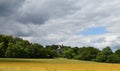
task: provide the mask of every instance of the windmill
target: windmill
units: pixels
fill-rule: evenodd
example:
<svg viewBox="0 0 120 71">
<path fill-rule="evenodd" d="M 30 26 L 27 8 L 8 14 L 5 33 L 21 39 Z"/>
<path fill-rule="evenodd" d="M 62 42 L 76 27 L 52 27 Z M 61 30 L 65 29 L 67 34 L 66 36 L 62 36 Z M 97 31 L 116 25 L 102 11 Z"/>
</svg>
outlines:
<svg viewBox="0 0 120 71">
<path fill-rule="evenodd" d="M 59 44 L 57 50 L 58 55 L 60 55 L 62 53 L 61 46 Z"/>
</svg>

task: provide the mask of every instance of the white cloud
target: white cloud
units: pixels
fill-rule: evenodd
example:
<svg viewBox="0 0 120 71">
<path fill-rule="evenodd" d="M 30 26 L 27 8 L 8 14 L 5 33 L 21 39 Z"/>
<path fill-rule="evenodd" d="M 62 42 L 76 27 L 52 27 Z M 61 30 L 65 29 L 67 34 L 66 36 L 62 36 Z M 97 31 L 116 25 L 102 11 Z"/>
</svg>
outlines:
<svg viewBox="0 0 120 71">
<path fill-rule="evenodd" d="M 24 2 L 20 2 L 23 3 L 16 7 L 19 9 L 13 8 L 16 4 L 13 6 L 11 2 L 10 5 L 10 11 L 8 16 L 8 15 L 8 10 L 7 8 L 7 12 L 4 12 L 5 14 L 2 14 L 3 12 L 1 11 L 0 12 L 1 13 L 0 20 L 0 33 L 9 34 L 11 34 L 15 36 L 19 36 L 25 39 L 27 39 L 31 41 L 31 42 L 35 42 L 40 43 L 44 45 L 57 44 L 63 44 L 73 46 L 94 46 L 100 48 L 102 48 L 108 45 L 109 45 L 114 49 L 115 49 L 119 48 L 120 42 L 120 31 L 119 33 L 120 27 L 119 29 L 120 23 L 119 25 L 120 19 L 120 1 L 118 0 L 83 0 L 85 1 L 77 0 L 58 0 L 60 1 L 54 0 L 27 0 Z M 78 33 L 92 27 L 104 27 L 107 29 L 108 33 L 106 33 L 99 35 L 92 35 L 86 36 L 82 34 L 76 34 Z M 4 8 L 3 2 L 0 2 L 0 11 Z M 9 6 L 9 1 L 5 1 L 5 5 L 7 2 Z M 13 13 L 14 11 L 14 15 Z"/>
</svg>

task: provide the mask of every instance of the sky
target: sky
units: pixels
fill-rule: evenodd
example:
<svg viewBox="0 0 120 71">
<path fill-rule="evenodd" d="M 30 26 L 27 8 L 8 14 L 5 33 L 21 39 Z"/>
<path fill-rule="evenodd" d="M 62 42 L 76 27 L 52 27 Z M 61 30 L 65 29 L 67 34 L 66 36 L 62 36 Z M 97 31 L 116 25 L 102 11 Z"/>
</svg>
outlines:
<svg viewBox="0 0 120 71">
<path fill-rule="evenodd" d="M 100 35 L 106 33 L 108 33 L 104 27 L 91 27 L 93 28 L 89 28 L 77 34 L 80 35 L 78 34 L 87 35 L 85 36 L 90 35 Z"/>
<path fill-rule="evenodd" d="M 39 43 L 45 46 L 46 45 L 58 44 L 60 45 L 62 44 L 68 46 L 76 47 L 76 46 L 80 47 L 85 46 L 93 46 L 97 48 L 101 49 L 107 46 L 110 46 L 113 50 L 118 49 L 120 48 L 120 22 L 120 0 L 0 0 L 0 34 L 4 34 L 11 35 L 23 38 L 23 39 L 28 40 L 33 43 Z"/>
</svg>

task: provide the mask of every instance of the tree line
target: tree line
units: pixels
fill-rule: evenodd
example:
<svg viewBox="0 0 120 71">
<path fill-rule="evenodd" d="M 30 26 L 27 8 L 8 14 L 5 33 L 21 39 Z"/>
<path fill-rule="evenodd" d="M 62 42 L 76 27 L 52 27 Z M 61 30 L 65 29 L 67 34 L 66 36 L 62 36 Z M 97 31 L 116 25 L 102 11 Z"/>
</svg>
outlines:
<svg viewBox="0 0 120 71">
<path fill-rule="evenodd" d="M 49 45 L 44 47 L 42 45 L 35 43 L 30 43 L 29 41 L 25 40 L 22 39 L 18 37 L 14 37 L 10 35 L 6 35 L 0 34 L 0 58 L 56 58 L 61 57 L 71 59 L 83 60 L 90 61 L 102 62 L 113 63 L 120 63 L 120 49 L 119 49 L 114 52 L 113 52 L 109 46 L 106 47 L 101 50 L 100 50 L 96 48 L 91 46 L 83 47 L 73 47 L 61 45 L 61 46 L 59 45 L 61 47 L 58 51 L 58 45 Z"/>
</svg>

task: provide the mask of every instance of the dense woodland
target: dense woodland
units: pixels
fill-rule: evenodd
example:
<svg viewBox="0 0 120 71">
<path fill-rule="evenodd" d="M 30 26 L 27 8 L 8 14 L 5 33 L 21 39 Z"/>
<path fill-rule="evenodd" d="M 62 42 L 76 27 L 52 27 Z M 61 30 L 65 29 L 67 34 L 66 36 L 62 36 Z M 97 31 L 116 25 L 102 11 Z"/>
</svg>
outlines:
<svg viewBox="0 0 120 71">
<path fill-rule="evenodd" d="M 12 35 L 6 35 L 0 34 L 0 58 L 57 58 L 61 57 L 71 59 L 83 60 L 92 61 L 101 62 L 116 63 L 120 63 L 120 49 L 119 49 L 114 52 L 112 51 L 110 47 L 106 47 L 101 50 L 98 49 L 94 47 L 89 46 L 87 47 L 73 47 L 61 45 L 61 46 L 59 45 L 62 48 L 58 50 L 58 45 L 50 45 L 48 46 L 43 47 L 42 45 L 35 43 L 30 43 L 29 41 L 21 39 L 21 38 L 10 36 Z"/>
</svg>

